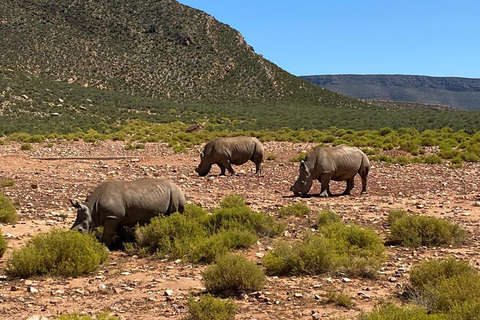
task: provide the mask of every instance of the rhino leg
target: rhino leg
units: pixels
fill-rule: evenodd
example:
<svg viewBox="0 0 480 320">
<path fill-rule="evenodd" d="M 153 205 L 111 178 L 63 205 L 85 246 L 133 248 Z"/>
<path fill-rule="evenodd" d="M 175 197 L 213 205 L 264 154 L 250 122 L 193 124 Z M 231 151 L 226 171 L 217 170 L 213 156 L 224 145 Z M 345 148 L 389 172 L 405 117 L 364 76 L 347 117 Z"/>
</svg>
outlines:
<svg viewBox="0 0 480 320">
<path fill-rule="evenodd" d="M 233 169 L 229 160 L 225 160 L 227 161 L 222 162 L 222 164 L 224 167 L 223 171 L 223 175 L 225 175 L 225 167 L 231 175 L 235 175 L 235 171 Z"/>
<path fill-rule="evenodd" d="M 345 191 L 341 194 L 344 195 L 350 195 L 351 190 L 354 188 L 354 177 L 351 178 L 346 181 L 347 185 Z"/>
<path fill-rule="evenodd" d="M 105 220 L 103 224 L 103 229 L 102 242 L 108 247 L 111 245 L 113 238 L 119 226 L 119 222 L 117 218 L 112 216 L 108 216 Z"/>
<path fill-rule="evenodd" d="M 329 184 L 331 179 L 331 174 L 327 173 L 322 173 L 320 177 L 319 181 L 321 185 L 321 191 L 319 196 L 322 197 L 327 197 L 330 195 L 331 195 L 329 188 Z"/>
<path fill-rule="evenodd" d="M 362 183 L 362 189 L 361 194 L 365 194 L 368 193 L 367 188 L 367 176 L 365 175 L 361 175 Z"/>
<path fill-rule="evenodd" d="M 256 167 L 256 173 L 257 175 L 261 175 L 262 170 L 263 166 L 263 163 L 262 162 L 258 163 L 257 162 L 255 163 Z"/>
<path fill-rule="evenodd" d="M 225 175 L 225 171 L 226 169 L 224 165 L 220 163 L 218 163 L 218 165 L 221 171 L 220 175 L 223 176 Z"/>
</svg>

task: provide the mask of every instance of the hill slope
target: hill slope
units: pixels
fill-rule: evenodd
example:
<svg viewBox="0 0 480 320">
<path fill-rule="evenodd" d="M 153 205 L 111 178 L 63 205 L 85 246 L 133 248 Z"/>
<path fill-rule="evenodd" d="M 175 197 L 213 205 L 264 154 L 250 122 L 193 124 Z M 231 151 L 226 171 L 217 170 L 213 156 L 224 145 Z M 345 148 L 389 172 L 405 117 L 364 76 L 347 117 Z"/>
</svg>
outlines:
<svg viewBox="0 0 480 320">
<path fill-rule="evenodd" d="M 302 78 L 327 89 L 356 98 L 378 100 L 405 101 L 430 104 L 435 105 L 442 105 L 469 110 L 480 110 L 480 79 L 449 77 L 434 77 L 410 75 L 313 75 L 309 76 L 302 76 Z"/>
<path fill-rule="evenodd" d="M 290 101 L 314 103 L 330 103 L 342 105 L 363 104 L 355 100 L 323 90 L 284 71 L 254 52 L 253 48 L 246 43 L 240 33 L 203 12 L 178 3 L 174 0 L 105 1 L 33 0 L 18 1 L 0 0 L 1 29 L 0 63 L 6 67 L 71 83 L 75 82 L 85 86 L 91 86 L 172 101 L 198 101 L 248 103 L 280 101 Z"/>
</svg>

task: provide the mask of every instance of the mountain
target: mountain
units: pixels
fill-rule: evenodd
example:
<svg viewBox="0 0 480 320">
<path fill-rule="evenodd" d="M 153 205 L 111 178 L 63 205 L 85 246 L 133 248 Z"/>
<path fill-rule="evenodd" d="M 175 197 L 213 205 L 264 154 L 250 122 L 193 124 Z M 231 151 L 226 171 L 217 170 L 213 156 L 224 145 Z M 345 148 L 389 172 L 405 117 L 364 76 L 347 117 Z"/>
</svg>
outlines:
<svg viewBox="0 0 480 320">
<path fill-rule="evenodd" d="M 398 101 L 403 101 L 428 104 L 433 105 L 440 105 L 469 110 L 480 110 L 480 79 L 452 77 L 433 77 L 413 75 L 312 75 L 300 77 L 310 82 L 330 90 L 353 97 L 363 99 Z"/>
<path fill-rule="evenodd" d="M 345 106 L 367 106 L 363 102 L 321 89 L 288 73 L 256 53 L 239 32 L 202 11 L 183 5 L 174 0 L 146 0 L 130 1 L 118 0 L 96 1 L 46 0 L 0 0 L 0 66 L 64 82 L 79 84 L 84 87 L 94 87 L 174 102 L 189 102 L 196 101 L 222 103 L 233 102 L 237 104 L 248 103 L 296 102 Z"/>
</svg>

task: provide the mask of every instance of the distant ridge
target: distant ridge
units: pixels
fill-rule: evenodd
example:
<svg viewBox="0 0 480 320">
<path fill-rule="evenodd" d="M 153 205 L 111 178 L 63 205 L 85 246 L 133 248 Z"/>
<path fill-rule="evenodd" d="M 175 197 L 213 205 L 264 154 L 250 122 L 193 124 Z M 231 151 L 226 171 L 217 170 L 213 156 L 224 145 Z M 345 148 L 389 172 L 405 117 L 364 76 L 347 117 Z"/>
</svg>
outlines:
<svg viewBox="0 0 480 320">
<path fill-rule="evenodd" d="M 416 75 L 311 75 L 309 76 L 300 76 L 305 80 L 325 88 L 351 97 L 363 99 L 389 101 L 401 101 L 446 106 L 468 110 L 480 110 L 480 79 L 453 77 L 435 77 Z"/>
</svg>

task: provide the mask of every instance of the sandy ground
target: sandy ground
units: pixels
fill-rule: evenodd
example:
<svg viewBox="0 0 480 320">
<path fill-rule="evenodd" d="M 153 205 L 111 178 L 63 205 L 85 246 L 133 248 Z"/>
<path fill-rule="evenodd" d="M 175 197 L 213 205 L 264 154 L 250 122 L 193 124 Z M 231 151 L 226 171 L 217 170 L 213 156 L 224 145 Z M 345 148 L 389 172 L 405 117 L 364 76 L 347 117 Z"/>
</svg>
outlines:
<svg viewBox="0 0 480 320">
<path fill-rule="evenodd" d="M 182 261 L 161 261 L 129 256 L 120 251 L 113 251 L 110 258 L 95 274 L 76 278 L 37 277 L 28 279 L 11 279 L 6 276 L 4 270 L 11 251 L 19 248 L 34 235 L 56 228 L 70 228 L 76 215 L 68 199 L 82 201 L 99 183 L 109 180 L 130 180 L 142 177 L 169 177 L 184 189 L 187 200 L 211 210 L 226 195 L 234 193 L 243 196 L 252 209 L 274 215 L 280 207 L 297 202 L 305 203 L 317 213 L 328 208 L 337 212 L 344 220 L 374 229 L 383 237 L 388 235 L 387 210 L 400 209 L 442 218 L 458 223 L 469 232 L 469 244 L 458 248 L 417 248 L 387 247 L 388 261 L 383 264 L 377 279 L 346 279 L 340 276 L 267 277 L 267 283 L 263 291 L 234 298 L 239 308 L 238 319 L 312 319 L 345 317 L 353 320 L 361 311 L 368 311 L 382 301 L 391 300 L 401 303 L 399 295 L 407 281 L 410 267 L 425 259 L 452 256 L 466 260 L 478 268 L 480 261 L 479 241 L 480 192 L 477 178 L 480 172 L 480 164 L 467 164 L 461 169 L 452 168 L 447 165 L 387 165 L 373 161 L 369 181 L 369 195 L 360 195 L 360 180 L 358 176 L 351 196 L 341 197 L 318 198 L 319 186 L 315 181 L 309 198 L 294 198 L 289 190 L 298 172 L 298 164 L 287 161 L 293 156 L 312 147 L 312 144 L 297 144 L 278 142 L 265 143 L 266 155 L 276 155 L 276 160 L 265 161 L 263 176 L 255 176 L 253 162 L 235 168 L 239 175 L 220 177 L 216 166 L 207 177 L 200 177 L 193 171 L 200 159 L 194 150 L 186 154 L 176 154 L 161 144 L 147 143 L 144 150 L 125 151 L 123 142 L 106 141 L 90 144 L 79 142 L 58 144 L 51 147 L 36 144 L 32 150 L 22 151 L 16 142 L 0 146 L 0 180 L 14 180 L 15 184 L 0 190 L 18 204 L 19 219 L 16 223 L 0 225 L 0 229 L 8 242 L 8 251 L 0 261 L 0 319 L 49 319 L 55 315 L 67 312 L 94 314 L 106 309 L 123 319 L 182 319 L 187 313 L 186 305 L 189 294 L 203 291 L 201 272 L 205 267 Z M 262 239 L 252 248 L 241 253 L 260 264 L 261 258 L 280 239 L 291 241 L 301 238 L 305 231 L 310 229 L 315 216 L 315 212 L 309 218 L 288 217 L 287 233 L 276 239 Z M 352 298 L 355 307 L 347 309 L 327 304 L 325 293 L 330 289 L 344 292 Z M 331 188 L 334 193 L 342 193 L 346 183 L 333 182 Z"/>
</svg>

